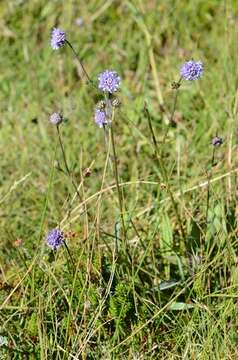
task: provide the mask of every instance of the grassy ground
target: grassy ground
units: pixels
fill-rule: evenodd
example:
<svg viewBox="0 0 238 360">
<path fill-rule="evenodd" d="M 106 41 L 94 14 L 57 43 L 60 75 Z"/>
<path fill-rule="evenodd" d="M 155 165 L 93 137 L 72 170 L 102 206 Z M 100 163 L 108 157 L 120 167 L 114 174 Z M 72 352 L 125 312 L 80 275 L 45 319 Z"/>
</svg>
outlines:
<svg viewBox="0 0 238 360">
<path fill-rule="evenodd" d="M 238 359 L 238 299 L 237 178 L 238 167 L 236 126 L 238 106 L 237 76 L 238 32 L 238 5 L 236 0 L 103 1 L 99 0 L 84 1 L 6 0 L 0 3 L 1 52 L 0 93 L 0 153 L 0 214 L 0 359 Z M 112 147 L 105 142 L 104 131 L 96 126 L 93 120 L 94 108 L 100 97 L 99 92 L 88 84 L 77 61 L 73 57 L 69 47 L 54 52 L 50 46 L 50 29 L 56 25 L 65 30 L 70 41 L 78 51 L 91 77 L 96 81 L 98 73 L 108 68 L 115 69 L 121 76 L 120 107 L 116 112 L 114 126 L 120 187 L 122 191 L 126 237 L 123 232 L 112 160 Z M 173 105 L 175 90 L 171 90 L 171 82 L 178 80 L 180 64 L 191 58 L 204 61 L 205 67 L 204 76 L 196 82 L 184 82 L 179 90 L 173 128 L 167 124 Z M 61 129 L 67 159 L 79 187 L 81 200 L 76 195 L 70 179 L 56 167 L 63 167 L 63 159 L 58 142 L 56 128 L 49 123 L 49 114 L 61 110 L 66 119 Z M 70 253 L 76 266 L 75 272 L 65 246 L 54 252 L 47 247 L 44 237 L 49 230 L 58 226 L 64 231 Z M 224 139 L 224 144 L 216 150 L 213 165 L 211 140 L 216 133 Z M 153 141 L 149 118 L 157 141 Z M 148 112 L 143 110 L 147 102 Z"/>
</svg>

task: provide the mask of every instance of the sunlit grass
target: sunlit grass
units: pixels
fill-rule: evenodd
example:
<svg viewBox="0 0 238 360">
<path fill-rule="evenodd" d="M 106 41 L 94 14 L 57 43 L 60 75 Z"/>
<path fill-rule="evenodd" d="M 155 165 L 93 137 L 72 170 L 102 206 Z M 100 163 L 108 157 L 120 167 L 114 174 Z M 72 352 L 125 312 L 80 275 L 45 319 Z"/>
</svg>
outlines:
<svg viewBox="0 0 238 360">
<path fill-rule="evenodd" d="M 7 359 L 181 359 L 237 359 L 237 204 L 237 133 L 236 126 L 238 101 L 237 82 L 237 1 L 126 1 L 55 2 L 39 1 L 17 1 L 4 2 L 0 5 L 1 51 L 0 93 L 1 129 L 0 151 L 1 155 L 0 192 L 1 215 L 0 276 L 0 358 Z M 119 179 L 119 190 L 113 172 L 113 155 L 109 140 L 94 122 L 94 108 L 100 97 L 96 89 L 90 86 L 68 47 L 53 52 L 50 46 L 50 30 L 55 24 L 65 30 L 93 81 L 97 81 L 97 75 L 106 69 L 116 70 L 123 81 L 118 97 L 122 105 L 115 112 L 114 131 Z M 170 83 L 179 80 L 179 70 L 182 63 L 192 58 L 205 62 L 204 76 L 196 82 L 182 82 L 174 117 L 176 126 L 170 127 L 166 137 L 168 122 L 173 106 L 174 91 Z M 61 110 L 66 120 L 60 128 L 66 157 L 79 188 L 80 200 L 68 175 L 58 169 L 64 165 L 56 128 L 49 123 L 49 115 Z M 59 225 L 63 231 L 77 270 L 73 271 L 66 249 L 62 247 L 55 253 L 51 252 L 44 240 L 47 231 Z M 217 134 L 223 138 L 224 144 L 216 150 L 212 168 L 211 163 L 213 151 L 211 140 Z M 122 191 L 126 238 L 124 242 L 118 198 Z M 208 183 L 210 194 L 207 202 Z"/>
</svg>

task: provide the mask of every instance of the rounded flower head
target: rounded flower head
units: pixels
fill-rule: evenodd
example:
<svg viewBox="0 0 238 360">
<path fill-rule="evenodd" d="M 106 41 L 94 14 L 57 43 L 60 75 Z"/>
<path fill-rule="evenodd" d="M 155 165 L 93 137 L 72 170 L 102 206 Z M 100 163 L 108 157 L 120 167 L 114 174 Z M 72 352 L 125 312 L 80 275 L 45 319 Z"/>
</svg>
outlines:
<svg viewBox="0 0 238 360">
<path fill-rule="evenodd" d="M 56 250 L 63 244 L 65 239 L 63 233 L 57 228 L 50 231 L 49 232 L 46 236 L 46 241 L 49 247 L 50 247 L 54 250 Z"/>
<path fill-rule="evenodd" d="M 60 113 L 54 112 L 50 117 L 49 121 L 54 125 L 58 125 L 63 122 L 63 117 Z"/>
<path fill-rule="evenodd" d="M 217 136 L 215 136 L 212 140 L 212 145 L 216 147 L 218 147 L 222 145 L 223 143 L 223 139 L 221 137 Z"/>
<path fill-rule="evenodd" d="M 108 70 L 105 71 L 99 74 L 98 79 L 99 82 L 98 87 L 101 90 L 105 92 L 112 93 L 116 92 L 119 89 L 121 80 L 119 76 L 116 71 Z"/>
<path fill-rule="evenodd" d="M 95 111 L 94 118 L 96 124 L 101 128 L 106 125 L 110 123 L 107 118 L 105 111 L 102 109 L 97 108 Z"/>
<path fill-rule="evenodd" d="M 66 33 L 62 30 L 58 28 L 53 28 L 51 35 L 51 47 L 55 50 L 56 50 L 64 46 L 66 42 Z"/>
<path fill-rule="evenodd" d="M 186 80 L 192 81 L 198 79 L 202 76 L 204 70 L 203 65 L 204 64 L 200 61 L 196 62 L 192 60 L 189 61 L 184 63 L 181 68 L 180 71 L 181 77 Z"/>
</svg>

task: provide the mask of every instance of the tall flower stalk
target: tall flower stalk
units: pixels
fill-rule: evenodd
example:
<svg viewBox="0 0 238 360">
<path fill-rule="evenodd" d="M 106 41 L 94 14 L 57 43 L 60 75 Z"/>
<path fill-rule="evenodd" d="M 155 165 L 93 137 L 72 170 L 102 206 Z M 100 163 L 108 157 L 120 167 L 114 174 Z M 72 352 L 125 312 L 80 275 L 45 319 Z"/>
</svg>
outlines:
<svg viewBox="0 0 238 360">
<path fill-rule="evenodd" d="M 178 96 L 178 92 L 181 85 L 182 78 L 180 77 L 179 81 L 177 82 L 173 82 L 171 86 L 174 91 L 174 96 L 173 101 L 172 108 L 169 119 L 169 123 L 167 125 L 165 133 L 162 140 L 162 148 L 163 150 L 163 145 L 165 144 L 168 134 L 170 127 L 174 125 L 174 117 L 176 109 Z"/>
<path fill-rule="evenodd" d="M 90 77 L 82 61 L 72 45 L 67 39 L 66 41 L 67 45 L 69 46 L 73 53 L 75 57 L 79 63 L 87 79 L 91 85 L 95 86 L 92 79 Z"/>
<path fill-rule="evenodd" d="M 184 231 L 183 226 L 182 220 L 179 212 L 177 204 L 174 198 L 173 193 L 170 187 L 168 175 L 166 169 L 159 153 L 158 144 L 154 130 L 152 125 L 150 113 L 148 109 L 147 104 L 145 104 L 144 109 L 145 114 L 148 121 L 149 128 L 151 133 L 154 150 L 156 159 L 157 162 L 161 173 L 163 182 L 165 182 L 174 210 L 177 218 L 181 234 L 184 240 L 186 241 L 186 236 Z"/>
<path fill-rule="evenodd" d="M 206 217 L 205 215 L 206 222 L 205 224 L 207 229 L 209 220 L 208 218 L 209 216 L 210 200 L 210 184 L 212 176 L 212 171 L 215 164 L 215 155 L 217 147 L 221 146 L 223 143 L 223 139 L 216 135 L 212 140 L 212 147 L 213 145 L 212 154 L 210 165 L 210 171 L 208 172 L 207 189 L 206 209 Z"/>
<path fill-rule="evenodd" d="M 179 89 L 181 85 L 182 79 L 182 77 L 181 76 L 178 82 L 173 82 L 171 86 L 173 87 L 171 88 L 175 91 L 174 93 L 174 97 L 173 101 L 172 110 L 170 116 L 170 125 L 173 125 L 174 123 L 174 117 L 176 109 L 178 96 Z"/>
<path fill-rule="evenodd" d="M 94 119 L 96 124 L 101 128 L 104 128 L 106 137 L 106 128 L 108 125 L 109 131 L 110 141 L 112 146 L 113 160 L 113 168 L 117 191 L 120 214 L 123 235 L 124 247 L 126 244 L 126 229 L 124 217 L 124 208 L 122 190 L 121 192 L 118 165 L 118 161 L 115 141 L 114 132 L 115 112 L 115 108 L 118 102 L 112 99 L 112 94 L 119 90 L 121 81 L 119 76 L 116 71 L 112 70 L 106 70 L 98 75 L 98 89 L 104 93 L 104 100 L 100 102 L 95 111 Z"/>
<path fill-rule="evenodd" d="M 53 113 L 50 117 L 50 122 L 56 126 L 58 138 L 59 143 L 63 159 L 65 170 L 64 172 L 66 173 L 70 180 L 78 197 L 81 202 L 82 200 L 82 198 L 78 190 L 78 187 L 75 181 L 72 173 L 70 170 L 67 160 L 64 147 L 60 129 L 60 126 L 63 121 L 63 116 L 59 113 Z"/>
<path fill-rule="evenodd" d="M 163 152 L 163 147 L 166 141 L 168 134 L 170 126 L 174 124 L 174 117 L 177 105 L 178 96 L 180 87 L 181 87 L 182 81 L 194 81 L 199 79 L 203 74 L 204 69 L 202 61 L 195 61 L 191 60 L 186 62 L 181 66 L 180 71 L 180 77 L 178 81 L 172 83 L 172 89 L 175 91 L 170 116 L 170 120 L 162 140 L 160 155 L 159 152 L 158 147 L 155 135 L 153 129 L 149 112 L 147 106 L 145 106 L 145 113 L 147 117 L 149 125 L 150 131 L 151 132 L 156 156 L 161 172 L 163 179 L 164 180 L 168 189 L 169 195 L 175 211 L 180 227 L 181 233 L 185 240 L 185 234 L 183 228 L 181 218 L 177 206 L 177 204 L 174 199 L 173 194 L 170 188 L 169 183 L 168 175 L 165 167 L 162 160 Z"/>
<path fill-rule="evenodd" d="M 170 127 L 174 125 L 175 121 L 174 122 L 174 117 L 176 110 L 179 91 L 180 88 L 183 80 L 188 81 L 194 81 L 200 78 L 203 74 L 204 69 L 203 64 L 201 61 L 195 61 L 191 60 L 186 62 L 181 66 L 180 71 L 180 77 L 178 81 L 174 82 L 171 85 L 173 91 L 174 89 L 174 94 L 171 112 L 170 111 L 169 123 L 166 130 L 162 141 L 162 145 L 164 145 L 167 138 Z"/>
<path fill-rule="evenodd" d="M 51 45 L 52 49 L 57 50 L 65 46 L 66 45 L 68 45 L 72 51 L 75 57 L 79 63 L 87 79 L 91 85 L 95 86 L 86 69 L 82 61 L 79 56 L 75 50 L 73 46 L 67 38 L 66 32 L 58 28 L 53 28 L 51 35 Z"/>
<path fill-rule="evenodd" d="M 68 176 L 70 179 L 76 193 L 80 201 L 82 201 L 82 198 L 78 190 L 77 184 L 76 183 L 73 177 L 73 175 L 70 170 L 68 165 L 64 148 L 63 143 L 59 126 L 57 126 L 57 130 L 58 138 L 62 154 L 65 168 L 66 171 Z"/>
<path fill-rule="evenodd" d="M 124 217 L 124 209 L 122 192 L 119 184 L 119 180 L 118 165 L 117 167 L 118 161 L 117 156 L 115 143 L 114 134 L 113 124 L 110 127 L 110 134 L 112 147 L 113 153 L 114 173 L 117 189 L 119 206 L 120 208 L 120 214 L 122 226 L 123 234 L 123 238 L 125 242 L 126 240 L 126 231 Z M 113 122 L 115 113 L 115 111 L 113 108 L 112 115 L 112 124 Z"/>
</svg>

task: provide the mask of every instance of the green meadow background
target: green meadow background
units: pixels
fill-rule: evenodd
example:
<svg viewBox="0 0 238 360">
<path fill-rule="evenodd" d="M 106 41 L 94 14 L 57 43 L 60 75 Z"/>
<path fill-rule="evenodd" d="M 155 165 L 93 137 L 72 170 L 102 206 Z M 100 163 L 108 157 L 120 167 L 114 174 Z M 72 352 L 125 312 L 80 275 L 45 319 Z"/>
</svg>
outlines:
<svg viewBox="0 0 238 360">
<path fill-rule="evenodd" d="M 1 0 L 0 5 L 0 242 L 0 359 L 238 359 L 238 299 L 237 184 L 238 160 L 237 150 L 238 72 L 238 2 L 234 0 L 153 0 L 87 1 Z M 127 234 L 127 242 L 123 244 L 117 193 L 106 133 L 94 124 L 95 105 L 101 98 L 100 93 L 88 84 L 77 61 L 68 46 L 54 52 L 50 46 L 50 31 L 55 26 L 63 28 L 92 78 L 96 83 L 98 74 L 106 69 L 116 70 L 121 78 L 121 89 L 117 96 L 121 103 L 113 123 Z M 171 87 L 172 81 L 178 81 L 181 64 L 190 59 L 204 62 L 204 77 L 194 82 L 183 82 L 179 91 L 173 126 L 168 125 L 175 92 Z M 80 189 L 81 201 L 75 195 L 70 179 L 58 168 L 64 166 L 56 129 L 48 120 L 53 111 L 61 111 L 65 118 L 61 131 L 67 160 Z M 64 231 L 68 248 L 76 266 L 75 272 L 64 245 L 54 254 L 45 243 L 45 233 L 58 226 Z M 217 134 L 223 138 L 223 146 L 216 148 L 213 164 L 211 139 Z M 147 116 L 144 109 L 146 103 L 157 144 L 155 148 Z"/>
</svg>

